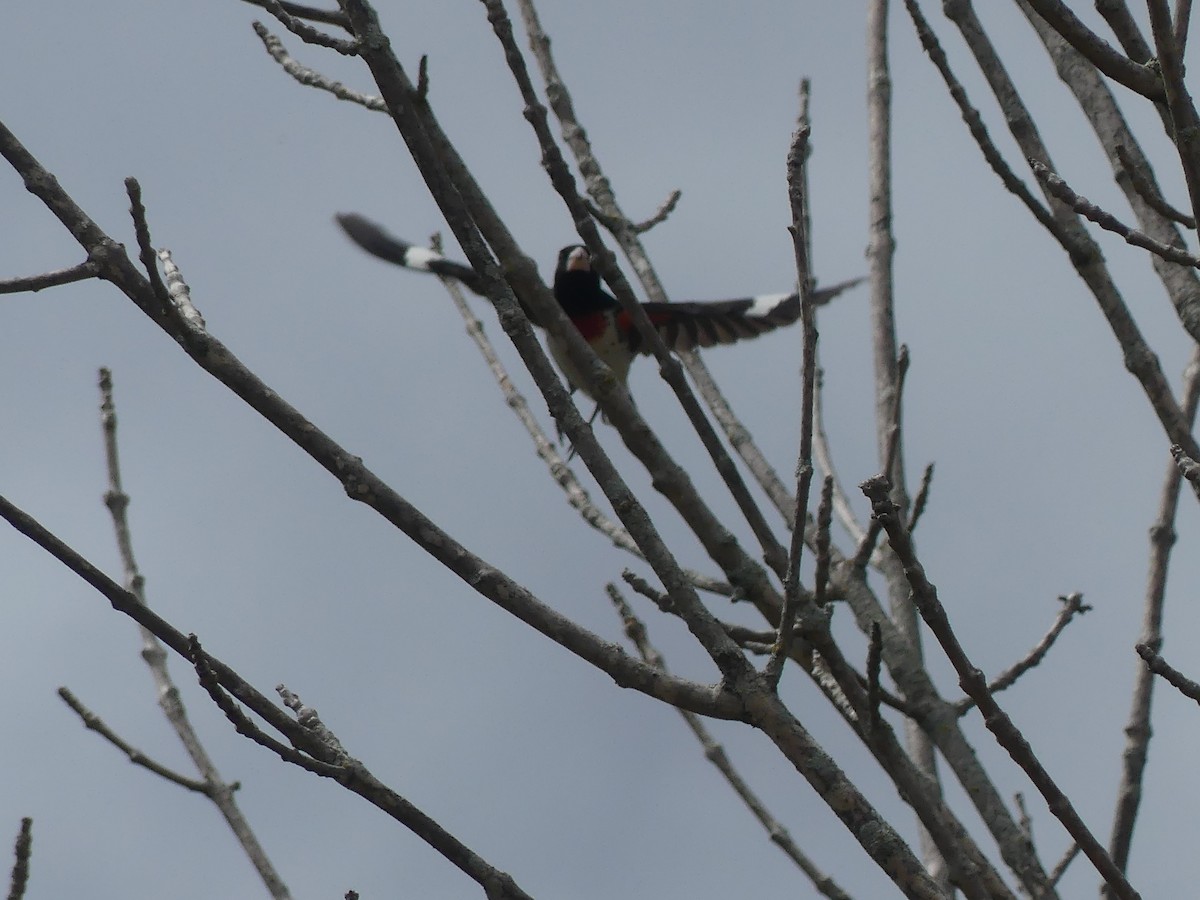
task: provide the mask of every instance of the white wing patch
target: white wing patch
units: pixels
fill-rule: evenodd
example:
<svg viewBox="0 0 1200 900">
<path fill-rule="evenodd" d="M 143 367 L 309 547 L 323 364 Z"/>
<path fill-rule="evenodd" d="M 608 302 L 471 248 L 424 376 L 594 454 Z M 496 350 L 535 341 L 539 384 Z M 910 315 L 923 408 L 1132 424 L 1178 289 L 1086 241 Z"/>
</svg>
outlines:
<svg viewBox="0 0 1200 900">
<path fill-rule="evenodd" d="M 760 318 L 768 316 L 782 302 L 793 295 L 786 293 L 773 293 L 754 296 L 751 305 L 744 313 L 745 317 Z"/>
<path fill-rule="evenodd" d="M 409 246 L 405 252 L 404 265 L 409 268 L 422 271 L 430 271 L 430 264 L 444 260 L 442 255 L 428 248 L 415 246 Z"/>
</svg>

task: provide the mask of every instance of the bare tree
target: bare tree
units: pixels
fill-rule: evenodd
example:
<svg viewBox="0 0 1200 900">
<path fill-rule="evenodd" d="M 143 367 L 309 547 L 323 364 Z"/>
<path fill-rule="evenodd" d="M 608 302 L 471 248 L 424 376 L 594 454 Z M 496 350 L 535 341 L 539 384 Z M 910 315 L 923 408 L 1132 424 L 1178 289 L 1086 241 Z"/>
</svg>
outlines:
<svg viewBox="0 0 1200 900">
<path fill-rule="evenodd" d="M 697 355 L 650 318 L 670 300 L 641 239 L 671 218 L 678 192 L 642 222 L 627 215 L 585 129 L 531 0 L 516 2 L 529 47 L 524 50 L 503 0 L 481 3 L 517 90 L 547 177 L 604 281 L 637 333 L 632 346 L 653 357 L 718 475 L 684 467 L 564 310 L 440 121 L 425 57 L 414 70 L 402 62 L 367 0 L 341 0 L 338 11 L 260 0 L 279 25 L 253 24 L 266 52 L 293 80 L 389 118 L 467 260 L 399 240 L 356 213 L 340 217 L 349 236 L 377 257 L 439 276 L 551 478 L 585 523 L 642 569 L 604 587 L 636 654 L 613 644 L 477 552 L 279 394 L 233 353 L 199 313 L 204 298 L 153 236 L 141 185 L 127 178 L 136 254 L 98 224 L 16 134 L 0 123 L 0 153 L 85 252 L 81 263 L 0 283 L 3 293 L 30 292 L 94 278 L 109 282 L 206 372 L 323 468 L 346 491 L 489 602 L 616 683 L 681 713 L 712 763 L 795 867 L 809 890 L 830 898 L 851 896 L 838 877 L 856 863 L 818 858 L 788 831 L 789 813 L 714 739 L 703 719 L 732 722 L 762 735 L 904 897 L 1055 898 L 1065 869 L 1086 860 L 1107 897 L 1138 897 L 1127 871 L 1147 759 L 1155 672 L 1194 698 L 1200 691 L 1159 654 L 1174 523 L 1183 477 L 1199 485 L 1200 449 L 1192 432 L 1200 391 L 1200 357 L 1194 356 L 1176 393 L 1126 302 L 1087 222 L 1117 234 L 1149 261 L 1190 343 L 1200 336 L 1200 261 L 1179 232 L 1200 220 L 1200 158 L 1192 145 L 1198 117 L 1182 76 L 1191 5 L 1150 0 L 1141 26 L 1123 3 L 1101 9 L 1119 51 L 1061 2 L 1017 2 L 1094 132 L 1135 225 L 1085 199 L 1040 139 L 1036 123 L 969 2 L 944 5 L 1003 113 L 1034 181 L 1023 180 L 990 135 L 918 2 L 905 0 L 908 17 L 987 163 L 1061 249 L 1096 302 L 1162 432 L 1165 474 L 1153 527 L 1143 632 L 1128 641 L 1134 694 L 1113 825 L 1105 837 L 1038 754 L 1045 735 L 1025 732 L 1001 703 L 1001 693 L 1036 670 L 1071 620 L 1091 608 L 1072 590 L 1036 646 L 991 674 L 960 636 L 913 536 L 929 505 L 933 466 L 910 484 L 903 404 L 911 352 L 900 340 L 895 287 L 888 3 L 874 0 L 867 8 L 870 230 L 867 234 L 877 474 L 855 478 L 871 514 L 860 518 L 826 427 L 818 337 L 820 312 L 855 282 L 821 288 L 814 276 L 813 234 L 822 222 L 810 199 L 810 139 L 822 129 L 810 112 L 810 84 L 802 84 L 796 128 L 780 171 L 785 174 L 797 291 L 785 301 L 800 332 L 801 389 L 794 485 L 778 474 Z M 281 707 L 206 645 L 147 606 L 126 523 L 109 376 L 101 375 L 112 510 L 127 576 L 122 587 L 30 513 L 0 497 L 0 514 L 139 624 L 163 707 L 201 775 L 197 780 L 148 759 L 66 692 L 63 699 L 133 761 L 215 801 L 273 896 L 289 895 L 186 719 L 165 666 L 163 645 L 188 660 L 209 696 L 237 731 L 295 767 L 336 782 L 418 836 L 494 898 L 532 896 L 530 884 L 415 802 L 409 789 L 366 765 L 291 688 L 276 687 Z M 461 289 L 485 296 L 569 447 L 558 445 L 508 373 Z M 651 637 L 668 620 L 678 620 L 707 661 L 708 678 L 672 674 Z M 821 743 L 798 696 L 806 680 L 840 718 L 855 748 Z M 1183 213 L 1165 199 L 1142 143 L 1168 144 L 1191 201 Z M 535 324 L 562 348 L 578 386 L 597 402 L 605 424 L 588 420 L 543 349 Z M 981 752 L 981 738 L 1002 748 L 1023 772 L 1025 798 L 1013 803 Z M 684 547 L 659 524 L 668 513 L 638 485 L 646 478 L 704 551 L 703 567 L 684 565 Z M 378 93 L 360 92 L 321 72 L 330 50 L 366 65 Z M 1161 119 L 1163 134 L 1134 135 L 1116 102 L 1114 84 Z M 881 775 L 893 785 L 911 815 L 883 810 L 862 782 Z M 1035 803 L 1055 817 L 1067 839 L 1034 840 L 1028 808 Z M 29 824 L 22 831 L 11 895 L 20 897 L 29 870 Z M 619 247 L 651 305 L 641 303 L 606 240 Z M 733 601 L 753 607 L 758 623 L 748 627 L 732 613 Z M 598 430 L 617 434 L 629 456 L 613 454 Z M 311 62 L 292 54 L 297 42 L 313 47 Z M 629 601 L 629 590 L 650 601 L 641 612 Z M 591 477 L 604 500 L 590 496 L 584 478 Z M 978 715 L 990 737 L 968 724 Z"/>
</svg>

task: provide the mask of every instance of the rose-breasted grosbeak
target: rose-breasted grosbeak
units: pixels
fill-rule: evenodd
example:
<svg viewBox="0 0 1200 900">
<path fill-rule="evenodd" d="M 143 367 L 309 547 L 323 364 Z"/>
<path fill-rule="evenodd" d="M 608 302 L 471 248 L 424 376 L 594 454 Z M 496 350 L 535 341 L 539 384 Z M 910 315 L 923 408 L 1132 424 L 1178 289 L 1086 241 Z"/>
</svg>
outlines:
<svg viewBox="0 0 1200 900">
<path fill-rule="evenodd" d="M 640 304 L 668 348 L 675 351 L 732 343 L 794 323 L 800 316 L 800 301 L 797 293 L 782 293 L 719 301 Z M 624 382 L 635 355 L 651 353 L 622 305 L 604 289 L 585 246 L 573 244 L 560 250 L 552 286 L 556 300 L 603 362 Z M 399 240 L 358 214 L 340 214 L 335 218 L 350 238 L 368 253 L 402 266 L 456 279 L 477 294 L 484 294 L 482 280 L 473 268 L 447 260 L 437 252 Z M 573 388 L 585 385 L 559 341 L 548 335 L 548 345 L 552 356 Z M 862 279 L 854 279 L 814 292 L 814 302 L 821 306 Z"/>
</svg>

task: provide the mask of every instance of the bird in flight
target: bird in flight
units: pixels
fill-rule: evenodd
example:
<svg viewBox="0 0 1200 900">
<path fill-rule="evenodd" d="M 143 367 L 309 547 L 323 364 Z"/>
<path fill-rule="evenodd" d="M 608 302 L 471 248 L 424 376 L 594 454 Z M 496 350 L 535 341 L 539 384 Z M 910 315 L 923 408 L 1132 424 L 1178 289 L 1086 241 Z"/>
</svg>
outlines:
<svg viewBox="0 0 1200 900">
<path fill-rule="evenodd" d="M 793 292 L 761 295 L 731 300 L 639 304 L 668 348 L 676 352 L 734 343 L 796 322 L 801 314 L 800 296 Z M 586 246 L 572 244 L 559 251 L 552 291 L 561 308 L 596 353 L 624 384 L 635 355 L 652 353 L 621 304 L 604 289 Z M 399 240 L 360 214 L 338 214 L 335 219 L 354 243 L 370 254 L 403 267 L 455 279 L 476 294 L 485 296 L 484 280 L 472 267 L 449 260 L 435 251 Z M 548 334 L 548 348 L 572 388 L 584 389 L 585 380 L 580 377 L 560 341 Z M 821 306 L 862 280 L 857 278 L 814 291 L 813 302 Z"/>
</svg>

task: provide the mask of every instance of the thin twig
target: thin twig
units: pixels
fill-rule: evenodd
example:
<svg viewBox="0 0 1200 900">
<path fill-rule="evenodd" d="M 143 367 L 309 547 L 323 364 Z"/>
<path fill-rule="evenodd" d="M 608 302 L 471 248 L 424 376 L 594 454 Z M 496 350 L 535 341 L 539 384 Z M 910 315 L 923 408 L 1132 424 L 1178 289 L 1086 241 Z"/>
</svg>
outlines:
<svg viewBox="0 0 1200 900">
<path fill-rule="evenodd" d="M 1148 205 L 1162 216 L 1192 230 L 1196 229 L 1196 219 L 1180 211 L 1167 202 L 1156 187 L 1145 175 L 1133 159 L 1124 143 L 1115 144 L 1114 150 L 1123 170 L 1129 177 L 1133 189 Z"/>
<path fill-rule="evenodd" d="M 819 608 L 828 602 L 829 575 L 831 566 L 831 529 L 833 498 L 833 478 L 827 475 L 823 480 L 821 495 L 818 508 L 815 548 L 816 564 L 814 575 L 814 602 Z"/>
<path fill-rule="evenodd" d="M 816 375 L 817 333 L 814 308 L 811 301 L 810 237 L 806 227 L 805 206 L 807 189 L 805 162 L 808 154 L 809 124 L 803 117 L 793 135 L 786 162 L 788 193 L 792 216 L 791 231 L 800 292 L 803 339 L 802 366 L 801 433 L 797 464 L 796 510 L 793 520 L 798 523 L 805 522 L 813 473 L 813 409 Z M 804 528 L 799 526 L 792 529 L 784 584 L 784 603 L 779 618 L 774 649 L 764 668 L 764 676 L 773 689 L 777 689 L 785 661 L 790 653 L 794 623 L 800 609 L 799 573 L 804 543 Z"/>
<path fill-rule="evenodd" d="M 881 693 L 880 681 L 882 658 L 882 647 L 881 632 L 877 622 L 872 624 L 870 632 L 866 668 L 869 720 L 872 728 L 876 727 L 879 721 L 879 709 Z"/>
<path fill-rule="evenodd" d="M 737 717 L 743 716 L 741 704 L 723 689 L 666 679 L 537 599 L 529 590 L 469 551 L 367 468 L 360 458 L 341 447 L 252 373 L 213 334 L 190 327 L 178 314 L 165 314 L 147 281 L 112 238 L 107 236 L 0 122 L 0 155 L 4 156 L 91 256 L 101 263 L 103 274 L 169 335 L 203 368 L 279 429 L 339 481 L 352 499 L 368 505 L 479 593 L 553 640 L 608 671 L 619 683 L 669 695 L 689 708 Z M 706 533 L 720 564 L 740 573 L 744 584 L 769 602 L 773 591 L 760 569 L 735 545 L 722 544 L 725 534 L 712 529 Z M 544 378 L 552 379 L 560 392 L 554 399 L 574 409 L 530 330 L 523 350 L 541 355 L 537 361 Z M 9 503 L 0 498 L 0 514 L 39 535 L 39 542 L 56 540 Z M 127 614 L 142 622 L 133 611 L 126 611 L 124 599 L 114 600 L 102 575 L 90 568 L 79 572 Z M 577 409 L 570 436 L 577 446 L 587 439 Z M 173 649 L 186 654 L 186 640 L 175 632 Z M 682 592 L 691 588 L 684 575 L 672 576 Z M 618 494 L 614 506 L 633 502 L 632 494 Z M 543 286 L 545 308 L 559 309 Z M 593 438 L 588 451 L 604 456 Z M 629 515 L 646 515 L 634 502 Z M 346 0 L 348 8 L 359 11 L 358 3 Z M 727 646 L 735 655 L 740 653 L 732 643 Z M 720 630 L 713 619 L 711 634 Z M 399 66 L 391 56 L 389 65 Z"/>
<path fill-rule="evenodd" d="M 329 762 L 315 758 L 310 754 L 283 743 L 267 734 L 243 712 L 232 695 L 226 692 L 218 682 L 204 655 L 200 642 L 193 633 L 190 637 L 193 650 L 193 661 L 199 682 L 238 733 L 276 754 L 284 761 L 317 775 L 338 779 L 343 779 L 347 771 L 341 763 L 345 755 L 334 752 L 331 748 L 325 747 L 327 757 L 335 761 Z"/>
<path fill-rule="evenodd" d="M 893 499 L 902 510 L 909 507 L 903 435 L 903 388 L 909 360 L 907 348 L 898 342 L 894 272 L 895 238 L 893 227 L 892 156 L 892 83 L 888 49 L 888 0 L 870 0 L 866 11 L 867 117 L 869 220 L 867 255 L 870 284 L 870 320 L 874 381 L 874 417 L 877 449 L 884 474 L 888 477 Z M 924 664 L 920 620 L 903 575 L 890 552 L 880 552 L 878 562 L 887 587 L 890 617 L 898 633 L 905 638 L 919 666 Z M 915 721 L 905 720 L 903 726 L 908 753 L 918 768 L 934 782 L 934 790 L 940 792 L 933 737 Z M 918 832 L 924 865 L 937 874 L 942 889 L 949 889 L 947 865 L 932 835 L 922 824 Z M 864 569 L 878 532 L 868 531 L 854 558 Z"/>
<path fill-rule="evenodd" d="M 895 385 L 892 400 L 892 406 L 886 436 L 886 448 L 883 454 L 883 471 L 890 474 L 896 469 L 899 463 L 903 417 L 903 390 L 910 362 L 909 350 L 906 344 L 901 344 L 895 365 Z"/>
<path fill-rule="evenodd" d="M 612 376 L 536 276 L 522 267 L 505 271 L 506 282 L 529 293 L 526 302 L 565 349 L 571 364 L 576 367 L 625 443 L 651 475 L 653 485 L 669 499 L 720 567 L 769 616 L 775 616 L 781 601 L 764 568 L 753 559 L 699 495 L 686 472 L 670 456 L 634 406 L 626 388 Z M 549 129 L 546 109 L 537 96 L 503 4 L 497 0 L 483 0 L 487 14 L 526 107 L 524 116 L 534 130 L 552 185 L 570 211 L 578 232 L 591 253 L 594 267 L 608 283 L 660 365 L 660 371 L 671 386 L 763 550 L 763 557 L 774 572 L 783 573 L 787 557 L 683 376 L 679 361 L 666 347 L 607 248 L 577 192 L 575 179 Z M 641 518 L 639 544 L 672 596 L 691 591 L 673 557 L 619 472 L 580 421 L 572 403 L 563 425 L 579 454 L 605 490 L 619 515 Z M 688 602 L 688 626 L 711 654 L 727 639 L 698 602 Z M 507 230 L 497 222 L 489 222 L 489 242 L 512 251 L 515 266 L 518 251 Z M 738 665 L 739 651 L 727 658 L 718 652 L 714 659 L 720 666 Z M 544 356 L 539 345 L 535 354 L 530 348 L 526 364 L 541 367 Z"/>
<path fill-rule="evenodd" d="M 814 427 L 814 454 L 819 465 L 826 476 L 832 480 L 833 488 L 832 499 L 839 522 L 856 544 L 861 543 L 865 533 L 854 513 L 848 495 L 845 491 L 837 474 L 829 439 L 824 422 L 823 408 L 824 388 L 824 376 L 822 370 L 818 367 L 813 407 Z"/>
<path fill-rule="evenodd" d="M 1030 6 L 1084 56 L 1106 75 L 1114 80 L 1149 99 L 1158 101 L 1165 99 L 1162 81 L 1152 67 L 1137 64 L 1122 54 L 1093 32 L 1060 0 L 1026 0 Z"/>
<path fill-rule="evenodd" d="M 1006 162 L 991 137 L 976 107 L 972 105 L 961 83 L 950 68 L 947 57 L 936 36 L 915 0 L 904 0 L 905 4 L 923 47 L 942 77 L 952 98 L 958 107 L 963 120 L 985 159 L 1006 188 L 1020 199 L 1040 223 L 1049 230 L 1055 231 L 1057 226 L 1050 211 L 1040 202 Z"/>
<path fill-rule="evenodd" d="M 622 210 L 610 182 L 603 172 L 585 129 L 581 126 L 570 95 L 552 56 L 550 40 L 542 27 L 532 0 L 517 0 L 531 47 L 545 84 L 549 104 L 559 123 L 563 139 L 569 148 L 584 179 L 588 193 L 630 262 L 651 301 L 666 302 L 668 298 L 639 237 L 637 227 Z M 750 432 L 734 413 L 699 354 L 689 351 L 679 356 L 697 390 L 724 433 L 732 449 L 740 456 L 771 502 L 791 527 L 795 504 L 789 490 L 755 442 Z"/>
<path fill-rule="evenodd" d="M 342 100 L 360 105 L 373 111 L 387 113 L 386 105 L 381 97 L 355 91 L 313 69 L 299 63 L 288 53 L 280 39 L 269 31 L 261 22 L 252 22 L 252 28 L 260 39 L 268 53 L 281 67 L 284 71 L 301 84 L 323 90 Z"/>
<path fill-rule="evenodd" d="M 11 293 L 36 292 L 46 288 L 82 281 L 97 277 L 99 269 L 94 261 L 88 260 L 75 266 L 36 275 L 0 281 L 0 294 Z"/>
<path fill-rule="evenodd" d="M 900 464 L 899 458 L 901 439 L 903 389 L 910 361 L 907 345 L 902 344 L 894 366 L 895 382 L 891 398 L 892 404 L 885 429 L 881 435 L 884 442 L 881 457 L 883 461 L 882 471 L 886 473 L 894 472 Z M 877 542 L 881 533 L 881 525 L 877 519 L 872 518 L 856 549 L 853 559 L 853 566 L 861 570 L 866 568 L 875 552 Z"/>
<path fill-rule="evenodd" d="M 193 634 L 189 639 L 189 649 L 202 684 L 238 730 L 287 761 L 318 775 L 335 779 L 338 783 L 367 800 L 406 827 L 479 884 L 490 900 L 532 900 L 509 875 L 495 868 L 409 801 L 381 782 L 359 762 L 348 755 L 339 741 L 320 723 L 319 718 L 282 685 L 277 688 L 286 706 L 296 714 L 295 720 L 282 713 L 281 729 L 293 745 L 289 747 L 265 734 L 244 715 L 233 698 L 217 681 L 209 664 L 211 660 Z"/>
<path fill-rule="evenodd" d="M 1082 594 L 1077 592 L 1057 598 L 1063 605 L 1050 629 L 1030 651 L 1027 655 L 989 682 L 988 691 L 993 694 L 1003 691 L 1014 684 L 1019 677 L 1040 663 L 1059 636 L 1075 616 L 1091 611 L 1092 607 L 1082 602 Z M 975 706 L 972 697 L 965 697 L 954 704 L 959 715 L 963 715 Z"/>
<path fill-rule="evenodd" d="M 1175 0 L 1174 25 L 1173 31 L 1175 51 L 1181 60 L 1185 57 L 1186 47 L 1192 7 L 1192 0 Z"/>
<path fill-rule="evenodd" d="M 234 786 L 225 782 L 190 721 L 180 693 L 168 669 L 166 652 L 150 629 L 139 628 L 142 641 L 142 656 L 152 675 L 160 708 L 201 776 L 201 791 L 211 799 L 222 815 L 272 897 L 282 900 L 290 897 L 290 892 L 233 796 Z M 110 513 L 127 585 L 142 605 L 147 605 L 145 581 L 136 562 L 127 514 L 130 498 L 123 489 L 117 435 L 118 423 L 111 372 L 104 367 L 99 371 L 100 415 L 108 481 L 104 502 Z M 63 689 L 59 694 L 84 720 L 85 724 L 107 738 L 134 761 L 177 783 L 194 790 L 193 782 L 151 762 L 121 740 Z M 177 278 L 168 256 L 166 260 L 169 285 Z M 183 311 L 188 305 L 175 304 Z"/>
<path fill-rule="evenodd" d="M 662 613 L 675 614 L 674 606 L 669 596 L 663 592 L 656 589 L 645 580 L 631 570 L 627 569 L 622 572 L 622 579 L 637 593 L 646 598 L 656 605 Z"/>
<path fill-rule="evenodd" d="M 1073 842 L 1050 872 L 1050 885 L 1057 885 L 1065 874 L 1068 868 L 1075 858 L 1079 855 L 1080 847 L 1078 843 Z"/>
<path fill-rule="evenodd" d="M 1134 829 L 1143 796 L 1143 785 L 1151 736 L 1151 711 L 1155 680 L 1152 672 L 1139 663 L 1135 675 L 1129 719 L 1124 729 L 1126 744 L 1122 754 L 1122 774 L 1117 790 L 1109 848 L 1115 862 L 1124 870 L 1128 866 Z M 1171 554 L 1177 538 L 1175 526 L 1181 487 L 1181 472 L 1173 461 L 1167 465 L 1159 497 L 1158 513 L 1150 529 L 1150 553 L 1140 641 L 1156 652 L 1162 649 L 1167 578 Z M 1184 412 L 1190 422 L 1195 420 L 1200 402 L 1200 347 L 1184 372 L 1182 398 Z"/>
<path fill-rule="evenodd" d="M 28 883 L 32 841 L 31 836 L 32 818 L 23 816 L 19 833 L 14 846 L 15 861 L 10 877 L 10 887 L 7 900 L 21 900 L 24 896 Z"/>
<path fill-rule="evenodd" d="M 1020 6 L 1046 49 L 1059 76 L 1070 90 L 1092 129 L 1100 147 L 1108 157 L 1115 182 L 1124 195 L 1136 219 L 1136 226 L 1151 238 L 1169 246 L 1186 247 L 1187 243 L 1172 219 L 1153 198 L 1161 195 L 1151 164 L 1118 104 L 1106 79 L 1083 59 L 1080 54 L 1027 6 Z M 1151 254 L 1149 262 L 1162 284 L 1183 328 L 1200 343 L 1200 280 L 1195 269 L 1173 263 Z M 1161 104 L 1155 106 L 1169 140 L 1175 131 L 1166 107 Z M 1026 155 L 1049 162 L 1034 147 Z M 1104 0 L 1106 6 L 1113 6 L 1113 0 Z"/>
<path fill-rule="evenodd" d="M 80 718 L 85 727 L 98 733 L 124 754 L 130 762 L 188 790 L 211 796 L 212 792 L 208 783 L 202 780 L 191 779 L 154 760 L 130 745 L 121 738 L 97 715 L 89 709 L 66 687 L 60 687 L 57 692 L 60 697 Z M 230 785 L 230 790 L 234 789 L 235 785 Z"/>
<path fill-rule="evenodd" d="M 1138 23 L 1131 13 L 1128 3 L 1123 0 L 1108 0 L 1095 3 L 1097 10 L 1105 19 L 1110 29 L 1121 44 L 1127 55 L 1135 63 L 1144 64 L 1151 59 L 1153 53 L 1142 34 Z"/>
<path fill-rule="evenodd" d="M 417 101 L 421 103 L 428 103 L 429 84 L 428 65 L 428 56 L 424 54 L 419 58 L 417 83 L 415 92 Z"/>
<path fill-rule="evenodd" d="M 349 20 L 341 10 L 325 10 L 285 0 L 278 0 L 279 7 L 294 17 L 337 26 L 349 31 Z M 268 8 L 268 0 L 242 0 L 248 3 L 264 9 Z"/>
<path fill-rule="evenodd" d="M 1155 240 L 1139 230 L 1133 229 L 1121 222 L 1114 216 L 1072 190 L 1068 184 L 1040 161 L 1031 159 L 1030 164 L 1034 173 L 1051 194 L 1068 205 L 1075 211 L 1109 231 L 1117 234 L 1130 244 L 1152 252 L 1168 261 L 1200 269 L 1200 258 L 1181 249 Z"/>
<path fill-rule="evenodd" d="M 958 674 L 962 688 L 975 702 L 983 716 L 984 723 L 1017 764 L 1023 769 L 1045 799 L 1050 810 L 1079 844 L 1100 874 L 1122 900 L 1135 900 L 1139 895 L 1118 868 L 1036 756 L 1025 737 L 994 700 L 982 672 L 970 661 L 953 630 L 935 588 L 926 576 L 895 503 L 890 499 L 891 488 L 886 477 L 876 476 L 860 485 L 872 504 L 873 514 L 881 519 L 892 549 L 901 563 L 912 590 L 913 602 Z"/>
<path fill-rule="evenodd" d="M 925 467 L 917 494 L 914 499 L 909 517 L 908 527 L 910 531 L 914 530 L 926 507 L 931 488 L 934 471 L 934 463 L 929 463 Z"/>
<path fill-rule="evenodd" d="M 1200 458 L 1200 446 L 1188 428 L 1155 352 L 1148 345 L 1106 267 L 1101 250 L 1078 217 L 1056 199 L 1053 216 L 1018 182 L 1011 185 L 1004 171 L 997 169 L 1009 190 L 1015 190 L 1033 214 L 1063 248 L 1079 276 L 1093 294 L 1120 347 L 1127 370 L 1138 380 L 1169 440 L 1184 446 L 1191 454 Z M 1026 159 L 1039 159 L 1049 164 L 1049 154 L 1033 120 L 969 3 L 948 4 L 945 11 L 957 25 L 980 64 L 1003 111 L 1009 129 Z M 960 105 L 978 118 L 954 76 L 914 0 L 905 0 L 930 54 Z M 991 161 L 995 148 L 972 129 L 986 157 Z M 1198 331 L 1200 324 L 1194 324 L 1191 330 Z"/>
<path fill-rule="evenodd" d="M 137 180 L 131 177 L 125 179 L 125 187 L 131 204 L 130 211 L 135 227 L 135 233 L 139 251 L 139 258 L 152 288 L 164 308 L 169 306 L 169 295 L 158 270 L 158 260 L 156 252 L 152 245 L 145 207 L 142 201 L 141 188 Z"/>
<path fill-rule="evenodd" d="M 342 55 L 351 56 L 357 55 L 359 47 L 357 40 L 348 40 L 335 38 L 306 23 L 302 18 L 292 15 L 279 0 L 262 0 L 261 5 L 291 32 L 307 43 L 332 49 Z"/>
<path fill-rule="evenodd" d="M 639 234 L 645 233 L 666 220 L 676 207 L 683 194 L 680 190 L 674 189 L 659 208 L 652 216 L 633 225 L 634 231 Z"/>
<path fill-rule="evenodd" d="M 1034 839 L 1032 822 L 1032 818 L 1028 810 L 1023 793 L 1017 792 L 1014 796 L 1014 804 L 1018 811 L 1018 824 L 1026 838 L 1032 843 Z"/>
<path fill-rule="evenodd" d="M 1195 107 L 1186 83 L 1183 55 L 1176 37 L 1167 0 L 1147 0 L 1146 4 L 1167 108 L 1170 115 L 1170 128 L 1191 203 L 1193 217 L 1200 218 L 1200 150 L 1197 146 L 1196 135 L 1200 127 L 1200 116 Z"/>
<path fill-rule="evenodd" d="M 850 896 L 838 886 L 832 878 L 820 870 L 797 845 L 785 827 L 779 823 L 730 762 L 724 748 L 715 741 L 700 717 L 680 709 L 680 714 L 704 750 L 705 757 L 715 766 L 766 831 L 772 843 L 779 847 L 806 875 L 820 894 L 833 900 L 849 900 Z M 664 672 L 668 670 L 662 655 L 651 643 L 644 623 L 639 619 L 614 585 L 608 584 L 605 590 L 622 620 L 625 634 L 644 660 Z"/>
<path fill-rule="evenodd" d="M 1194 681 L 1166 662 L 1165 658 L 1146 644 L 1138 643 L 1134 648 L 1151 672 L 1162 677 L 1185 696 L 1200 703 L 1200 683 Z"/>
</svg>

